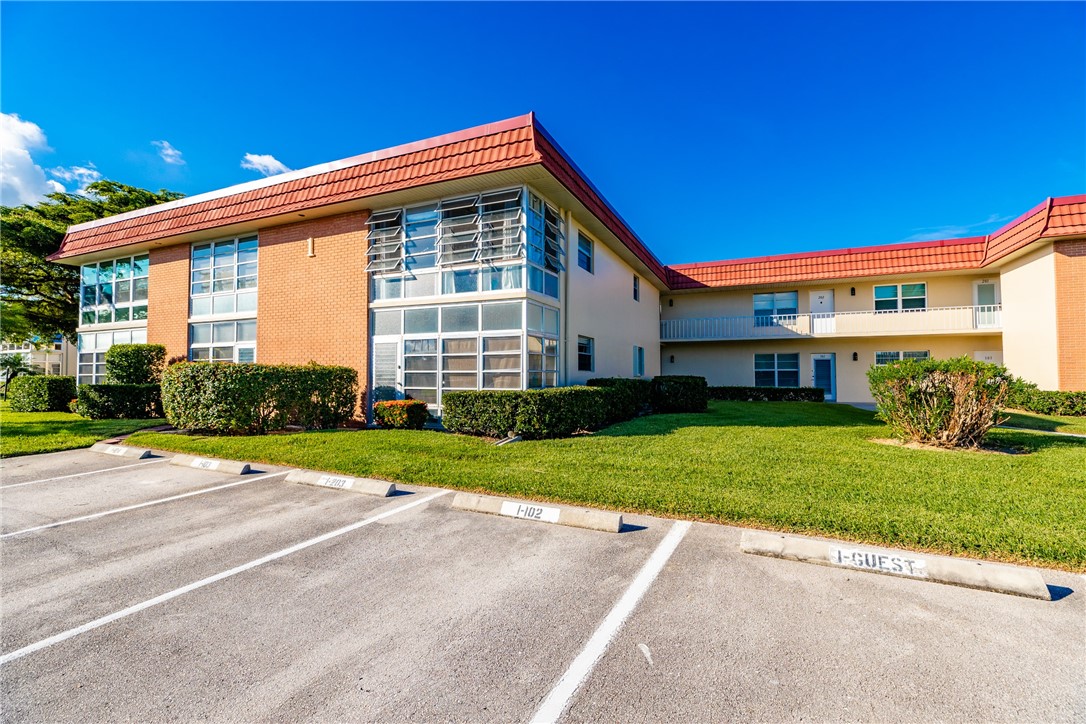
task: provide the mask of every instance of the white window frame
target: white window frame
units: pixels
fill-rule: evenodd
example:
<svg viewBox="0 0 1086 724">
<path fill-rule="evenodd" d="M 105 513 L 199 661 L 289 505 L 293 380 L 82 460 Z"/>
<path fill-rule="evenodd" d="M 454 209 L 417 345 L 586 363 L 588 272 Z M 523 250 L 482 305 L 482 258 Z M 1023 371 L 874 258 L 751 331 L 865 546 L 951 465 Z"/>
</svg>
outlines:
<svg viewBox="0 0 1086 724">
<path fill-rule="evenodd" d="M 928 308 L 928 287 L 926 282 L 900 282 L 892 284 L 886 284 L 872 285 L 872 311 L 881 312 L 922 311 Z M 923 286 L 924 294 L 920 297 L 915 296 L 903 297 L 902 292 L 904 286 Z M 877 289 L 895 288 L 895 297 L 879 299 L 877 295 Z M 906 299 L 911 300 L 920 299 L 924 300 L 922 306 L 916 307 L 904 308 L 903 305 Z M 878 309 L 878 302 L 890 302 L 892 298 L 895 304 L 895 309 Z"/>
<path fill-rule="evenodd" d="M 874 366 L 883 366 L 892 362 L 907 359 L 925 360 L 931 358 L 930 351 L 926 350 L 916 350 L 914 351 L 876 351 L 874 354 Z M 895 358 L 880 362 L 880 356 L 890 356 L 892 354 Z"/>
<path fill-rule="evenodd" d="M 754 385 L 758 387 L 763 387 L 782 388 L 786 389 L 797 388 L 800 386 L 800 369 L 802 364 L 799 353 L 754 353 L 753 358 Z M 770 372 L 771 370 L 773 374 L 773 385 L 759 385 L 757 377 L 759 372 Z M 772 370 L 758 368 L 758 356 L 773 356 L 773 366 Z M 782 372 L 790 373 L 794 373 L 796 378 L 796 385 L 781 385 L 780 378 Z M 780 356 L 796 357 L 796 364 L 795 368 L 780 368 Z"/>
<path fill-rule="evenodd" d="M 149 297 L 149 254 L 145 253 L 118 257 L 80 266 L 79 327 L 84 328 L 99 324 L 118 324 L 146 322 L 148 310 L 148 300 L 146 296 L 139 300 L 135 299 L 137 280 L 146 280 L 146 290 Z M 129 281 L 128 301 L 117 302 L 117 285 Z M 118 280 L 116 274 L 117 262 L 127 262 L 130 271 L 126 278 Z M 95 304 L 84 304 L 84 298 L 89 287 L 96 287 Z M 107 264 L 111 266 L 111 278 L 109 282 L 101 282 L 101 267 Z M 95 284 L 91 285 L 86 284 L 88 268 L 94 268 Z M 118 309 L 126 310 L 128 319 L 117 320 Z M 109 299 L 104 301 L 105 292 L 100 288 L 105 284 L 110 286 Z M 137 259 L 141 260 L 145 271 L 137 275 Z M 103 311 L 109 311 L 109 320 L 99 321 Z M 85 321 L 86 314 L 94 314 L 94 321 Z"/>
<path fill-rule="evenodd" d="M 632 349 L 632 377 L 639 378 L 645 376 L 645 351 L 644 347 L 634 345 Z"/>
<path fill-rule="evenodd" d="M 577 336 L 577 368 L 579 372 L 595 372 L 595 345 L 594 338 L 581 335 Z M 586 357 L 588 362 L 587 367 L 582 366 L 582 357 Z M 586 348 L 587 352 L 582 351 L 582 348 Z"/>
<path fill-rule="evenodd" d="M 640 301 L 640 278 L 637 274 L 633 274 L 633 299 L 636 303 Z"/>
<path fill-rule="evenodd" d="M 252 358 L 247 362 L 256 362 L 256 317 L 244 319 L 216 320 L 208 319 L 190 323 L 188 329 L 188 360 L 193 361 L 220 362 L 240 363 L 240 350 L 252 350 Z M 215 341 L 214 336 L 216 326 L 233 325 L 232 341 L 228 342 Z M 253 340 L 238 340 L 238 325 L 253 323 Z M 208 342 L 194 342 L 195 327 L 208 327 L 212 339 Z M 215 349 L 225 349 L 229 347 L 231 351 L 229 359 L 223 358 L 215 359 Z M 194 350 L 208 350 L 206 360 L 202 356 L 196 357 Z"/>
<path fill-rule="evenodd" d="M 578 266 L 590 274 L 594 274 L 595 265 L 594 262 L 594 251 L 595 243 L 592 239 L 582 232 L 578 230 L 578 237 L 577 260 Z"/>
<path fill-rule="evenodd" d="M 255 316 L 257 312 L 259 281 L 259 240 L 257 234 L 247 234 L 206 242 L 193 243 L 190 248 L 189 295 L 190 320 L 241 319 Z M 231 244 L 230 264 L 216 264 L 216 250 Z M 208 266 L 196 267 L 197 251 L 208 248 Z M 244 252 L 253 251 L 253 259 L 246 261 L 239 261 L 240 247 L 242 243 L 253 245 Z M 240 297 L 251 297 L 253 309 L 238 310 Z M 230 311 L 214 311 L 217 301 L 230 299 Z M 227 280 L 231 282 L 229 290 L 215 291 L 215 283 Z M 218 280 L 213 278 L 219 269 L 230 270 L 231 276 Z M 196 302 L 206 302 L 209 310 L 197 313 Z M 194 292 L 194 287 L 198 284 L 207 284 L 207 291 Z M 239 287 L 239 279 L 251 280 L 253 286 Z M 251 267 L 251 273 L 238 276 L 243 267 Z M 209 274 L 209 278 L 197 280 L 197 275 Z"/>
<path fill-rule="evenodd" d="M 115 344 L 145 344 L 147 340 L 147 327 L 140 326 L 121 329 L 95 332 L 91 331 L 80 332 L 77 337 L 76 354 L 76 374 L 77 384 L 98 384 L 104 382 L 106 377 L 105 364 L 105 353 Z"/>
</svg>

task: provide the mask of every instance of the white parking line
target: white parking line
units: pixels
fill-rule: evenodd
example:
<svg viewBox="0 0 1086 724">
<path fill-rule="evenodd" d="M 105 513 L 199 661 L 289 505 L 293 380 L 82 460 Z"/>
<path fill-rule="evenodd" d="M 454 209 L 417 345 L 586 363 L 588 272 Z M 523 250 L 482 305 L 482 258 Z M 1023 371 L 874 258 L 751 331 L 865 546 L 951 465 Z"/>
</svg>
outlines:
<svg viewBox="0 0 1086 724">
<path fill-rule="evenodd" d="M 533 724 L 556 722 L 565 710 L 575 693 L 607 650 L 611 642 L 652 584 L 691 526 L 690 522 L 680 521 L 675 523 L 650 557 L 624 594 L 615 605 L 532 717 Z"/>
<path fill-rule="evenodd" d="M 209 488 L 202 489 L 142 503 L 55 522 L 0 535 L 0 540 L 31 532 L 53 528 L 73 523 L 91 520 L 114 514 L 138 509 L 150 506 L 225 489 L 254 482 L 277 476 L 285 475 L 290 471 L 282 471 Z"/>
<path fill-rule="evenodd" d="M 421 505 L 450 492 L 443 490 L 425 497 L 305 541 L 171 591 L 35 643 L 0 656 L 0 666 L 22 657 L 170 600 L 179 596 L 276 560 Z"/>
<path fill-rule="evenodd" d="M 158 459 L 98 470 L 89 471 L 73 474 L 35 480 L 7 485 L 0 486 L 0 490 L 25 486 L 40 483 L 73 478 L 124 469 L 138 466 L 166 462 L 170 459 L 167 458 Z"/>
</svg>

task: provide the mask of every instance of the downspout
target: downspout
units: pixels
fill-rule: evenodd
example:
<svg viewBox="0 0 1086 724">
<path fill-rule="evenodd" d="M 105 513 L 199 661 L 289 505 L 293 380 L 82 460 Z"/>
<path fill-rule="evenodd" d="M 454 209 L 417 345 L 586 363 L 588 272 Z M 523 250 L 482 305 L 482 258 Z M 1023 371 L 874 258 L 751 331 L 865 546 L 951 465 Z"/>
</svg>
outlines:
<svg viewBox="0 0 1086 724">
<path fill-rule="evenodd" d="M 560 305 L 561 314 L 560 355 L 560 386 L 568 385 L 569 373 L 569 293 L 570 265 L 572 261 L 570 254 L 570 241 L 573 231 L 571 210 L 567 209 L 564 213 L 566 230 L 565 249 L 565 264 L 566 268 L 563 274 L 562 297 Z"/>
</svg>

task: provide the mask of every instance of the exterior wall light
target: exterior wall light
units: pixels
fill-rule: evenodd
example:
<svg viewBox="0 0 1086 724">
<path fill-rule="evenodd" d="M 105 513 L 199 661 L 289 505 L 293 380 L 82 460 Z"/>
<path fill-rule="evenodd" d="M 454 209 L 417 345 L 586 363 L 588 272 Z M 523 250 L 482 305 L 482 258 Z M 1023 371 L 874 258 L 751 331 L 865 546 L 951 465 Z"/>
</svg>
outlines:
<svg viewBox="0 0 1086 724">
<path fill-rule="evenodd" d="M 675 361 L 675 357 L 674 355 L 670 355 L 669 361 L 673 364 Z"/>
<path fill-rule="evenodd" d="M 850 295 L 852 296 L 856 296 L 856 289 L 855 287 L 851 287 L 850 290 Z"/>
<path fill-rule="evenodd" d="M 857 352 L 853 352 L 852 355 L 852 360 L 854 361 L 858 361 L 858 354 Z"/>
</svg>

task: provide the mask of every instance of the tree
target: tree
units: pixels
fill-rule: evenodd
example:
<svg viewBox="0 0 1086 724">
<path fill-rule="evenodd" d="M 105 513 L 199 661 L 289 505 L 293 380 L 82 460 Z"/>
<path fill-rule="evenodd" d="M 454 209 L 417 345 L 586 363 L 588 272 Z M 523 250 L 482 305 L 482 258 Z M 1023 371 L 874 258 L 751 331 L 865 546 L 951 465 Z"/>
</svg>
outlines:
<svg viewBox="0 0 1086 724">
<path fill-rule="evenodd" d="M 26 357 L 21 354 L 6 354 L 0 356 L 0 375 L 3 379 L 3 397 L 7 397 L 7 389 L 12 379 L 22 374 L 31 374 L 35 371 L 28 363 Z"/>
<path fill-rule="evenodd" d="M 47 261 L 46 257 L 58 250 L 68 226 L 150 206 L 181 198 L 183 194 L 165 190 L 154 192 L 107 180 L 90 183 L 83 194 L 53 193 L 37 204 L 14 207 L 0 207 L 0 267 L 4 271 L 0 289 L 0 334 L 5 341 L 24 342 L 29 336 L 49 340 L 59 333 L 74 342 L 79 310 L 79 272 L 77 268 Z"/>
</svg>

